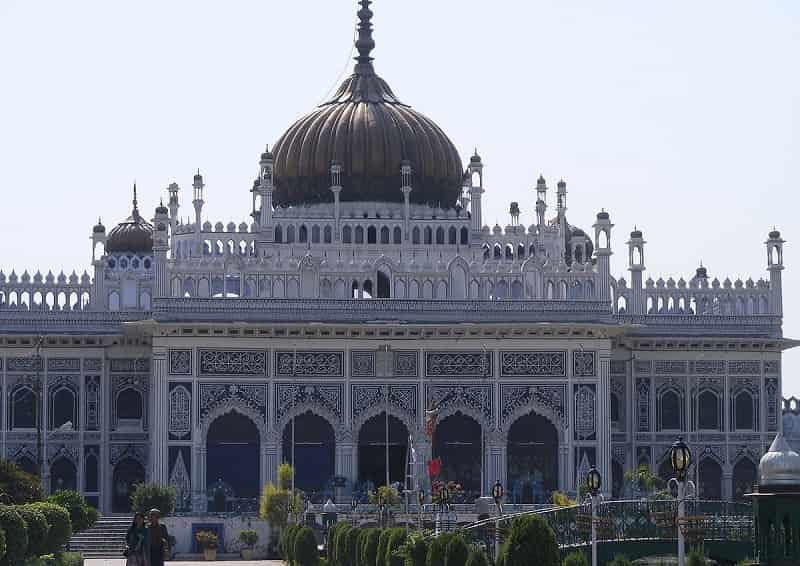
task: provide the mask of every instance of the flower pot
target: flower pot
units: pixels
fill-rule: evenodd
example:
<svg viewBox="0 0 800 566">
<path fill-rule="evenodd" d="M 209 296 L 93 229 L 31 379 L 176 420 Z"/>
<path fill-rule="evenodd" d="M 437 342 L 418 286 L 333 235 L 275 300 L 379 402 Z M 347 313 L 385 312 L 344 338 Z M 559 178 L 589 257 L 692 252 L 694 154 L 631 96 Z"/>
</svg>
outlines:
<svg viewBox="0 0 800 566">
<path fill-rule="evenodd" d="M 243 560 L 249 561 L 253 560 L 254 554 L 254 549 L 250 548 L 244 548 L 241 552 L 241 556 Z"/>
<path fill-rule="evenodd" d="M 217 550 L 216 548 L 205 548 L 203 551 L 205 561 L 214 561 L 216 560 Z"/>
</svg>

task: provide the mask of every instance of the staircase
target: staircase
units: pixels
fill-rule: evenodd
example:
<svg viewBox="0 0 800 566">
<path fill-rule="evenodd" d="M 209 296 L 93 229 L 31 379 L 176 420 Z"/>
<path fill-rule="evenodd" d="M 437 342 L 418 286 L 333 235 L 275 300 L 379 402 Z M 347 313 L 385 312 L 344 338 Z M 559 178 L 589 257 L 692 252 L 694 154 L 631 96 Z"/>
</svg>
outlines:
<svg viewBox="0 0 800 566">
<path fill-rule="evenodd" d="M 69 546 L 70 551 L 80 552 L 85 559 L 102 558 L 123 558 L 123 552 L 126 546 L 125 539 L 127 531 L 131 523 L 131 517 L 123 517 L 107 516 L 102 518 L 90 529 L 76 534 L 70 539 Z"/>
</svg>

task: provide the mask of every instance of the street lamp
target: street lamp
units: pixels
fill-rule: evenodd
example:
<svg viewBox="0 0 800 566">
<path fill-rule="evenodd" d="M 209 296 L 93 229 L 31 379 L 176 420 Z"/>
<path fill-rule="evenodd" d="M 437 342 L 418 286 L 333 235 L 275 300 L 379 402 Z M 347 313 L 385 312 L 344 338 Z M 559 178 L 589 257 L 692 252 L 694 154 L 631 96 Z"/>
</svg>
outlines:
<svg viewBox="0 0 800 566">
<path fill-rule="evenodd" d="M 690 466 L 692 457 L 690 448 L 683 442 L 683 438 L 679 437 L 671 447 L 670 452 L 670 462 L 676 477 L 669 480 L 669 484 L 675 483 L 677 488 L 678 502 L 677 516 L 678 560 L 678 566 L 685 566 L 685 537 L 684 537 L 682 521 L 685 515 L 685 499 L 687 496 L 687 483 L 696 494 L 696 488 L 693 482 L 687 480 L 687 473 Z"/>
<path fill-rule="evenodd" d="M 591 518 L 592 522 L 591 527 L 592 559 L 592 566 L 597 566 L 597 526 L 596 503 L 598 494 L 602 485 L 602 476 L 593 464 L 587 474 L 586 483 L 590 495 L 591 505 Z"/>
<path fill-rule="evenodd" d="M 497 515 L 495 523 L 495 547 L 494 552 L 495 560 L 497 560 L 499 556 L 500 544 L 500 520 L 502 516 L 502 501 L 504 494 L 504 489 L 500 481 L 497 479 L 492 489 L 492 496 L 497 508 Z"/>
</svg>

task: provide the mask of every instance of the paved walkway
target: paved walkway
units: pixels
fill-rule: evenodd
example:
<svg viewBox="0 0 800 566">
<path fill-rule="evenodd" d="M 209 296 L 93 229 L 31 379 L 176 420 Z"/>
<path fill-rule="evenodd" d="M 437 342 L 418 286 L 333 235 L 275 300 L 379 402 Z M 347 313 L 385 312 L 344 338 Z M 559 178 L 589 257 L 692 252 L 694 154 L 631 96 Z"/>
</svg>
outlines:
<svg viewBox="0 0 800 566">
<path fill-rule="evenodd" d="M 215 561 L 213 566 L 283 566 L 282 561 Z M 84 562 L 85 566 L 125 566 L 125 559 L 91 559 Z M 194 562 L 171 561 L 165 564 L 172 566 L 194 566 L 207 565 L 210 563 L 202 561 Z"/>
</svg>

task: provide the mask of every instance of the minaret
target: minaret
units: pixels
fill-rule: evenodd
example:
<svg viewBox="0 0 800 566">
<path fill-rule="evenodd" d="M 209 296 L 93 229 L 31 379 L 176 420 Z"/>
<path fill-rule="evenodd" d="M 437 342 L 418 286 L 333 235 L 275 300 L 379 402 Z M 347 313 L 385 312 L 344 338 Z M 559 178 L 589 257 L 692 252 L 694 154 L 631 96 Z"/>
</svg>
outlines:
<svg viewBox="0 0 800 566">
<path fill-rule="evenodd" d="M 403 193 L 404 201 L 404 240 L 408 242 L 410 231 L 410 195 L 413 190 L 412 185 L 412 169 L 411 162 L 407 160 L 403 160 L 401 164 L 401 192 Z"/>
<path fill-rule="evenodd" d="M 274 157 L 268 146 L 261 156 L 259 164 L 259 171 L 258 184 L 253 186 L 254 200 L 257 194 L 260 200 L 257 220 L 259 232 L 256 242 L 256 253 L 262 257 L 266 256 L 268 245 L 274 242 L 273 206 L 272 202 L 274 189 L 273 181 L 274 165 Z"/>
<path fill-rule="evenodd" d="M 767 247 L 767 254 L 770 285 L 769 298 L 769 310 L 771 314 L 782 316 L 782 270 L 784 269 L 782 249 L 784 242 L 778 230 L 773 229 L 769 234 L 768 239 L 765 243 Z"/>
<path fill-rule="evenodd" d="M 537 223 L 541 231 L 544 227 L 546 222 L 546 214 L 547 206 L 546 202 L 547 188 L 545 180 L 541 174 L 538 180 L 536 188 L 537 196 L 536 205 Z"/>
<path fill-rule="evenodd" d="M 178 195 L 180 188 L 178 184 L 173 182 L 168 187 L 169 199 L 168 204 L 170 219 L 170 239 L 171 253 L 173 258 L 175 257 L 177 241 L 176 235 L 178 222 L 179 204 L 179 197 Z"/>
<path fill-rule="evenodd" d="M 195 223 L 196 248 L 199 252 L 198 255 L 202 255 L 202 236 L 201 231 L 202 227 L 201 216 L 202 208 L 204 204 L 203 193 L 204 185 L 202 176 L 199 171 L 194 175 L 193 182 L 194 197 L 193 202 L 196 214 Z"/>
<path fill-rule="evenodd" d="M 597 300 L 608 302 L 611 299 L 610 294 L 610 257 L 613 253 L 611 247 L 611 230 L 614 226 L 610 221 L 610 216 L 608 212 L 602 210 L 597 216 L 596 222 L 593 227 L 595 231 L 595 256 L 597 260 L 597 271 L 600 277 L 599 287 L 597 291 Z"/>
<path fill-rule="evenodd" d="M 155 210 L 153 226 L 154 279 L 153 292 L 153 298 L 161 298 L 169 296 L 169 279 L 167 257 L 167 253 L 169 249 L 169 232 L 170 218 L 168 209 L 162 202 Z"/>
<path fill-rule="evenodd" d="M 333 194 L 334 198 L 335 236 L 335 241 L 340 243 L 341 237 L 341 232 L 340 219 L 341 215 L 340 208 L 340 194 L 342 190 L 341 180 L 342 166 L 341 162 L 337 160 L 332 160 L 330 166 L 331 185 L 330 189 Z"/>
<path fill-rule="evenodd" d="M 470 178 L 471 223 L 472 241 L 476 242 L 480 241 L 481 231 L 483 225 L 482 220 L 481 197 L 484 192 L 483 185 L 483 165 L 480 157 L 475 149 L 474 155 L 470 158 L 470 163 L 468 167 L 467 172 Z"/>
<path fill-rule="evenodd" d="M 97 309 L 101 308 L 105 290 L 103 272 L 105 268 L 105 264 L 101 261 L 102 257 L 97 257 L 97 245 L 102 243 L 105 256 L 106 229 L 98 217 L 98 223 L 93 228 L 91 239 L 92 241 L 92 262 L 94 270 L 94 277 L 92 289 L 91 306 Z"/>
<path fill-rule="evenodd" d="M 519 225 L 520 210 L 518 202 L 511 202 L 509 212 L 511 219 L 511 227 L 518 227 Z"/>
<path fill-rule="evenodd" d="M 645 309 L 645 304 L 642 286 L 643 271 L 645 270 L 644 259 L 644 244 L 643 235 L 641 231 L 635 228 L 630 235 L 630 239 L 627 243 L 629 248 L 629 270 L 631 273 L 631 303 L 628 307 L 628 312 L 632 314 L 643 314 Z"/>
<path fill-rule="evenodd" d="M 567 187 L 566 183 L 563 179 L 558 182 L 557 187 L 557 208 L 559 220 L 560 221 L 565 218 L 565 216 L 567 209 Z"/>
</svg>

